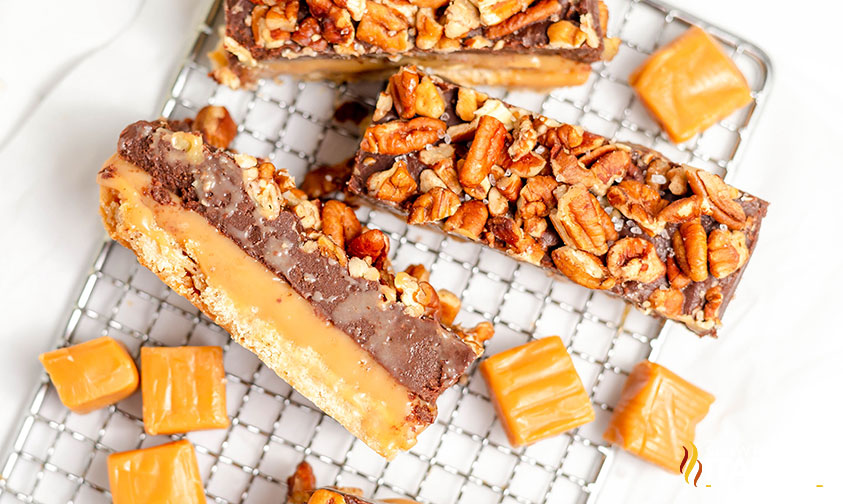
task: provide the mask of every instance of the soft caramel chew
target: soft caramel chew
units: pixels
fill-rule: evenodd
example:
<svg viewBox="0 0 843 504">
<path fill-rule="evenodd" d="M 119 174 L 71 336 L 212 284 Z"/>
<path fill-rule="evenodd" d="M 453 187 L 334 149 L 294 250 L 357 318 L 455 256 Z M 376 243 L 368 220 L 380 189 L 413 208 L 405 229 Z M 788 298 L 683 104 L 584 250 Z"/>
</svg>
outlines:
<svg viewBox="0 0 843 504">
<path fill-rule="evenodd" d="M 517 446 L 529 444 L 556 435 L 594 420 L 594 412 L 587 394 L 560 337 L 554 336 L 533 341 L 490 357 L 480 364 L 480 370 L 488 385 L 491 398 L 511 444 Z"/>
<path fill-rule="evenodd" d="M 108 457 L 107 461 L 110 489 L 114 504 L 197 504 L 206 502 L 196 456 L 192 444 L 186 439 L 154 447 L 113 454 Z"/>
<path fill-rule="evenodd" d="M 142 347 L 141 360 L 144 430 L 151 435 L 183 433 L 198 430 L 224 428 L 229 426 L 229 420 L 226 410 L 226 393 L 222 349 L 215 346 L 189 346 L 172 348 L 152 347 Z"/>
<path fill-rule="evenodd" d="M 138 388 L 138 372 L 131 357 L 120 343 L 110 337 L 105 336 L 82 343 L 41 354 L 39 359 L 49 375 L 62 403 L 74 412 L 83 414 L 117 402 L 129 396 Z"/>
<path fill-rule="evenodd" d="M 714 400 L 714 396 L 691 384 L 664 367 L 649 361 L 643 361 L 635 366 L 624 386 L 618 403 L 603 437 L 607 441 L 670 471 L 679 472 L 685 448 L 690 452 L 695 436 L 696 425 L 704 418 Z"/>
<path fill-rule="evenodd" d="M 745 78 L 735 64 L 723 51 L 717 42 L 701 28 L 694 26 L 678 38 L 652 55 L 630 75 L 629 82 L 645 105 L 662 125 L 673 142 L 684 142 L 751 101 L 750 89 Z"/>
</svg>

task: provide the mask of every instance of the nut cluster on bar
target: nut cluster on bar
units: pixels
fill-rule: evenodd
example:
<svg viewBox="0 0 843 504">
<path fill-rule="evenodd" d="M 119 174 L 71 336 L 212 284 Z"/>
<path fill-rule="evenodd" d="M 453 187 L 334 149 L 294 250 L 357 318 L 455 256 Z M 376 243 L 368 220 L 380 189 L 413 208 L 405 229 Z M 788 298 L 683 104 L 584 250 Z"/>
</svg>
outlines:
<svg viewBox="0 0 843 504">
<path fill-rule="evenodd" d="M 471 89 L 456 86 L 407 66 L 390 78 L 387 90 L 379 96 L 372 123 L 365 132 L 349 184 L 350 191 L 402 212 L 412 224 L 433 223 L 448 231 L 502 250 L 518 259 L 559 272 L 587 288 L 611 291 L 645 310 L 681 322 L 699 334 L 715 334 L 723 310 L 756 243 L 761 218 L 765 215 L 767 203 L 726 184 L 718 175 L 668 161 L 663 155 L 646 148 L 609 139 L 509 105 Z"/>
<path fill-rule="evenodd" d="M 461 50 L 506 49 L 554 50 L 570 49 L 578 61 L 592 62 L 601 58 L 607 9 L 594 0 L 571 2 L 555 0 L 248 0 L 227 0 L 226 48 L 245 62 L 270 56 L 294 58 L 328 54 L 345 57 L 373 54 L 398 54 L 413 51 L 448 53 Z"/>
</svg>

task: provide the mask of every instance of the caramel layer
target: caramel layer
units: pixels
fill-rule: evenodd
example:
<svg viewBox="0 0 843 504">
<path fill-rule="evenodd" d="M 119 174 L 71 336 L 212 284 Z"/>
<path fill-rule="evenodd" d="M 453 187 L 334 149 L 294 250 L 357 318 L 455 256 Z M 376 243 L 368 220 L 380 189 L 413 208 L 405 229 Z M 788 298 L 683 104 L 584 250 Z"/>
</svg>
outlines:
<svg viewBox="0 0 843 504">
<path fill-rule="evenodd" d="M 160 204 L 150 196 L 151 178 L 146 172 L 114 155 L 99 176 L 104 217 L 113 236 L 134 249 L 144 263 L 176 290 L 187 297 L 232 334 L 236 340 L 254 352 L 291 385 L 380 454 L 388 458 L 415 445 L 415 435 L 427 425 L 414 416 L 414 408 L 429 406 L 416 399 L 365 351 L 344 333 L 317 315 L 310 304 L 286 283 L 245 253 L 198 214 L 177 204 Z M 178 201 L 177 197 L 171 193 L 171 200 Z"/>
</svg>

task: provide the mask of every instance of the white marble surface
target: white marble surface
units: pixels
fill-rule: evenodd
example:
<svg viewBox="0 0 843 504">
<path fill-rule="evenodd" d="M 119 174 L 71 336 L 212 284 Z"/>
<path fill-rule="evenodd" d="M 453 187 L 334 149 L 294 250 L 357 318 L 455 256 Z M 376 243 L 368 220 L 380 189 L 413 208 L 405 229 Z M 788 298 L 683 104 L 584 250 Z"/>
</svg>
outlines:
<svg viewBox="0 0 843 504">
<path fill-rule="evenodd" d="M 843 278 L 837 184 L 843 169 L 841 67 L 833 62 L 842 7 L 831 1 L 821 15 L 799 11 L 791 1 L 751 2 L 673 0 L 676 4 L 747 37 L 769 52 L 775 65 L 773 93 L 734 184 L 773 202 L 758 249 L 730 308 L 720 340 L 701 340 L 681 330 L 670 336 L 659 360 L 718 397 L 711 412 L 698 429 L 697 442 L 705 469 L 703 481 L 712 487 L 693 489 L 678 478 L 621 453 L 599 502 L 703 502 L 774 501 L 840 502 L 843 497 L 840 456 L 843 444 L 838 432 L 841 414 L 839 385 L 843 384 L 843 333 L 838 324 Z M 97 213 L 93 170 L 112 152 L 117 131 L 133 120 L 152 116 L 202 12 L 204 2 L 184 0 L 126 0 L 122 2 L 44 0 L 38 3 L 39 22 L 33 27 L 30 3 L 0 1 L 0 158 L 4 182 L 0 187 L 0 328 L 2 383 L 0 390 L 0 440 L 5 441 L 40 372 L 36 355 L 51 346 L 102 232 Z"/>
</svg>

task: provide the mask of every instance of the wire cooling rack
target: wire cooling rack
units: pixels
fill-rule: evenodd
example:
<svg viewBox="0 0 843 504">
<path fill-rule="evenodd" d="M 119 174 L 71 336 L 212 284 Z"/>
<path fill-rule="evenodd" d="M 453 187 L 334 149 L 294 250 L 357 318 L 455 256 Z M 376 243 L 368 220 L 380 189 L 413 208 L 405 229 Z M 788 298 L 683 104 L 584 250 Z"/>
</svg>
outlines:
<svg viewBox="0 0 843 504">
<path fill-rule="evenodd" d="M 308 402 L 189 304 L 137 263 L 132 253 L 113 242 L 104 242 L 67 321 L 58 346 L 77 343 L 107 334 L 125 343 L 136 359 L 142 345 L 218 345 L 224 348 L 230 429 L 186 434 L 196 447 L 208 502 L 263 504 L 284 502 L 286 478 L 303 458 L 313 465 L 319 484 L 359 487 L 372 497 L 405 496 L 427 503 L 561 503 L 596 502 L 614 453 L 600 438 L 630 368 L 641 359 L 654 358 L 664 333 L 662 321 L 639 314 L 620 301 L 563 281 L 553 281 L 534 266 L 517 263 L 499 253 L 408 225 L 389 214 L 362 207 L 359 212 L 362 223 L 389 233 L 396 269 L 418 262 L 430 268 L 433 285 L 460 293 L 465 303 L 457 321 L 472 324 L 484 318 L 494 321 L 497 333 L 486 348 L 490 355 L 537 337 L 561 334 L 596 409 L 595 422 L 521 450 L 510 448 L 490 403 L 483 381 L 476 372 L 440 397 L 438 420 L 420 436 L 417 446 L 388 463 Z M 597 65 L 587 84 L 546 94 L 490 89 L 491 95 L 616 139 L 651 146 L 677 160 L 719 172 L 733 171 L 768 93 L 770 61 L 756 46 L 675 8 L 651 1 L 607 0 L 612 15 L 608 31 L 624 40 L 613 62 Z M 381 83 L 344 85 L 288 80 L 261 83 L 255 92 L 232 91 L 209 80 L 206 54 L 217 42 L 216 27 L 221 18 L 218 0 L 213 6 L 167 97 L 161 114 L 174 118 L 190 116 L 207 103 L 225 105 L 241 127 L 233 148 L 268 158 L 300 178 L 311 165 L 341 161 L 353 152 L 359 136 L 358 127 L 331 119 L 336 104 L 352 99 L 372 105 Z M 143 431 L 139 393 L 113 406 L 81 417 L 63 408 L 45 375 L 26 411 L 0 474 L 0 503 L 109 503 L 106 458 L 110 453 L 156 445 L 181 436 L 146 436 Z M 651 52 L 684 31 L 691 22 L 714 34 L 745 74 L 753 90 L 754 102 L 683 145 L 671 144 L 639 104 L 626 82 L 628 74 Z"/>
</svg>

